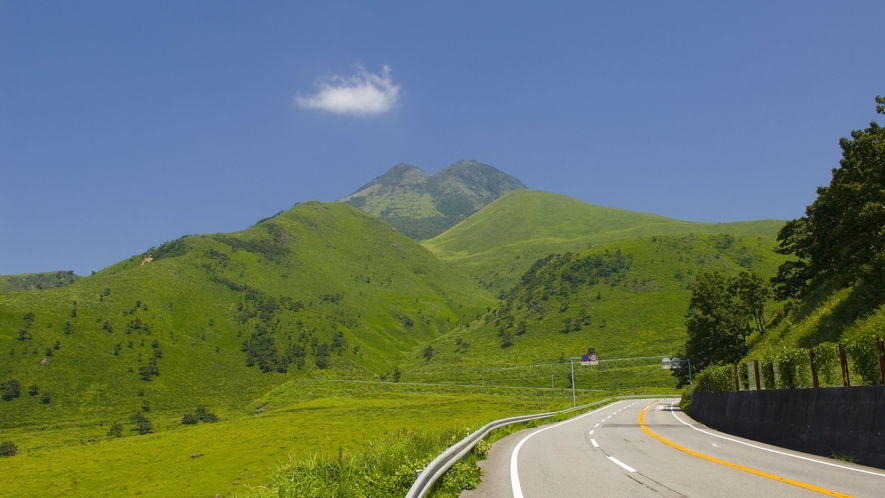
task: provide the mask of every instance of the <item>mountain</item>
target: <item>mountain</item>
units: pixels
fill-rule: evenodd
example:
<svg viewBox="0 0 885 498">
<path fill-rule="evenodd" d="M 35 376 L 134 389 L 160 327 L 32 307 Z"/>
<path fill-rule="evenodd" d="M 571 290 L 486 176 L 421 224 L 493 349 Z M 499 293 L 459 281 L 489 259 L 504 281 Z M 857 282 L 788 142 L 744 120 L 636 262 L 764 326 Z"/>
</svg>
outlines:
<svg viewBox="0 0 885 498">
<path fill-rule="evenodd" d="M 750 260 L 755 271 L 766 279 L 774 274 L 783 257 L 773 252 L 776 244 L 773 239 L 750 235 L 730 235 L 697 234 L 631 237 L 608 241 L 576 252 L 553 254 L 533 262 L 501 300 L 500 304 L 466 327 L 459 328 L 432 342 L 433 358 L 414 356 L 412 367 L 405 371 L 404 378 L 410 381 L 476 382 L 481 372 L 484 382 L 494 385 L 568 386 L 568 359 L 595 348 L 602 359 L 634 358 L 634 360 L 605 362 L 584 372 L 581 387 L 600 389 L 640 389 L 651 386 L 672 388 L 674 379 L 660 369 L 660 358 L 679 350 L 686 340 L 685 315 L 691 296 L 691 286 L 697 276 L 706 271 L 718 271 L 730 276 L 744 270 Z"/>
<path fill-rule="evenodd" d="M 752 235 L 772 240 L 784 222 L 777 220 L 767 220 L 725 223 L 702 223 L 681 221 L 656 215 L 593 205 L 562 195 L 530 190 L 515 190 L 505 195 L 450 229 L 434 238 L 422 243 L 446 263 L 470 276 L 496 295 L 508 291 L 522 274 L 538 259 L 552 253 L 583 250 L 589 246 L 615 240 L 641 236 L 705 234 Z M 746 269 L 755 269 L 752 257 L 748 255 L 741 263 Z"/>
<path fill-rule="evenodd" d="M 0 367 L 0 384 L 15 378 L 23 387 L 51 393 L 52 403 L 43 404 L 35 395 L 0 402 L 0 427 L 128 416 L 149 400 L 154 411 L 181 413 L 200 403 L 217 407 L 238 407 L 286 381 L 302 377 L 372 379 L 394 370 L 411 350 L 465 323 L 497 302 L 491 295 L 435 258 L 429 251 L 374 217 L 342 203 L 307 202 L 238 233 L 186 236 L 118 263 L 64 287 L 34 292 L 0 294 L 0 349 L 5 357 Z"/>
<path fill-rule="evenodd" d="M 429 175 L 417 167 L 406 164 L 399 164 L 341 201 L 379 217 L 415 240 L 427 239 L 437 235 L 510 191 L 527 188 L 520 181 L 490 166 L 471 160 L 464 160 L 455 163 L 433 175 Z"/>
<path fill-rule="evenodd" d="M 0 275 L 0 294 L 11 292 L 16 292 L 47 289 L 61 287 L 72 284 L 81 278 L 72 271 L 60 271 L 56 272 L 49 272 L 13 275 Z"/>
</svg>

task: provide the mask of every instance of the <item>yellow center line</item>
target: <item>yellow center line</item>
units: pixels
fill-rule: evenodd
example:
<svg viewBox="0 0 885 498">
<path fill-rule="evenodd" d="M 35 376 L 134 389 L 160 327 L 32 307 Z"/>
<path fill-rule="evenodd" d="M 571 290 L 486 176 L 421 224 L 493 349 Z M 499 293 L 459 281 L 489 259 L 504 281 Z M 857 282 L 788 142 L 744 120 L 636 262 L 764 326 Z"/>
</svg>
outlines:
<svg viewBox="0 0 885 498">
<path fill-rule="evenodd" d="M 644 414 L 646 410 L 655 404 L 654 402 L 640 412 L 639 419 L 640 425 L 644 432 L 661 442 L 678 450 L 699 458 L 745 472 L 813 491 L 824 494 L 829 496 L 850 498 L 850 495 L 846 495 L 808 484 L 742 466 L 702 454 L 684 447 L 678 445 L 652 432 L 644 423 Z"/>
</svg>

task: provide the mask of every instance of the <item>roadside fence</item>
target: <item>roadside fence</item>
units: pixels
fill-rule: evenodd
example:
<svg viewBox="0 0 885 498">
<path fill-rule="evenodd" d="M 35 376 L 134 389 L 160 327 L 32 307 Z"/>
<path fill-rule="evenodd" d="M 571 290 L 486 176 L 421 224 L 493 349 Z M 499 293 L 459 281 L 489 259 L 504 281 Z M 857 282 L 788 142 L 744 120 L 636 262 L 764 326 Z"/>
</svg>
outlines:
<svg viewBox="0 0 885 498">
<path fill-rule="evenodd" d="M 885 342 L 881 337 L 863 336 L 839 343 L 824 342 L 810 349 L 783 347 L 760 358 L 737 364 L 708 367 L 697 375 L 697 391 L 723 391 L 834 387 L 857 385 L 872 385 L 885 384 Z"/>
</svg>

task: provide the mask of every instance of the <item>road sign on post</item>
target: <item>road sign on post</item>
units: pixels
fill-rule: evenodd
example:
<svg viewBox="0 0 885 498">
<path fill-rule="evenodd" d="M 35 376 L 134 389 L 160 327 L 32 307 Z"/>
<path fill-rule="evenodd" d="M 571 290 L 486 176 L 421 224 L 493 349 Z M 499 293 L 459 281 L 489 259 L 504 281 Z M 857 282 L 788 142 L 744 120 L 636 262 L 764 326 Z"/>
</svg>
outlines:
<svg viewBox="0 0 885 498">
<path fill-rule="evenodd" d="M 598 356 L 594 353 L 589 354 L 589 359 L 588 364 L 591 365 L 598 365 Z"/>
<path fill-rule="evenodd" d="M 589 355 L 585 355 L 587 354 L 581 356 L 581 362 L 582 366 L 586 366 L 590 365 L 590 359 Z"/>
</svg>

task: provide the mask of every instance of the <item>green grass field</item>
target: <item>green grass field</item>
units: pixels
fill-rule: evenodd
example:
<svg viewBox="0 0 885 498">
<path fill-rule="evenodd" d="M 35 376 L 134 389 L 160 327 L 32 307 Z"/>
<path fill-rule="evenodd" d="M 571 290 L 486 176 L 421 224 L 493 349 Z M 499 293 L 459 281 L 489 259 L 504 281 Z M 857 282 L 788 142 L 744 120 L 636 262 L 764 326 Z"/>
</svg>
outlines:
<svg viewBox="0 0 885 498">
<path fill-rule="evenodd" d="M 106 436 L 108 425 L 81 424 L 62 427 L 3 429 L 0 440 L 13 440 L 21 450 L 18 455 L 0 460 L 0 496 L 204 496 L 240 494 L 265 482 L 271 471 L 294 455 L 309 453 L 336 454 L 353 452 L 377 437 L 404 429 L 436 431 L 451 427 L 476 429 L 488 421 L 507 416 L 561 409 L 571 405 L 569 389 L 506 389 L 489 387 L 419 386 L 406 384 L 300 380 L 285 383 L 239 410 L 218 411 L 221 422 L 181 427 L 177 412 L 148 413 L 159 430 L 144 436 L 125 434 L 120 439 Z M 602 398 L 602 393 L 578 390 L 580 403 Z M 253 415 L 253 408 L 268 406 L 261 415 Z"/>
</svg>

